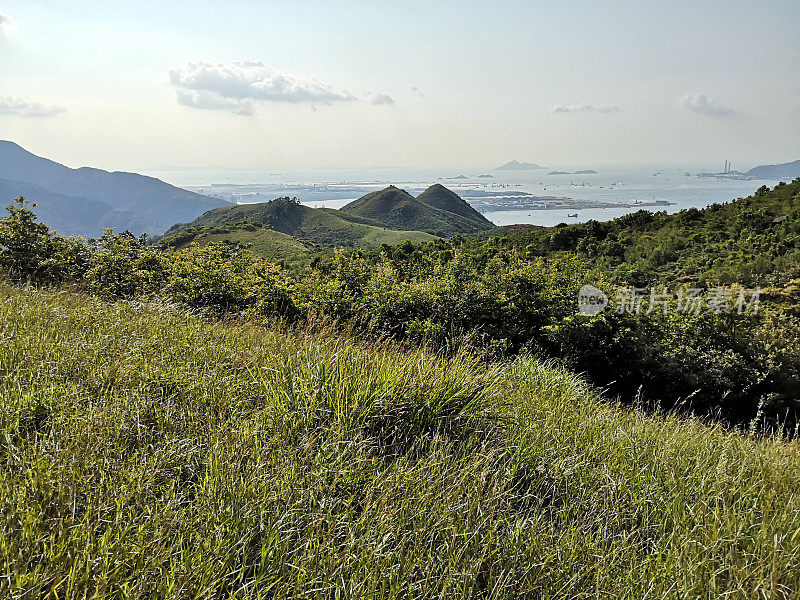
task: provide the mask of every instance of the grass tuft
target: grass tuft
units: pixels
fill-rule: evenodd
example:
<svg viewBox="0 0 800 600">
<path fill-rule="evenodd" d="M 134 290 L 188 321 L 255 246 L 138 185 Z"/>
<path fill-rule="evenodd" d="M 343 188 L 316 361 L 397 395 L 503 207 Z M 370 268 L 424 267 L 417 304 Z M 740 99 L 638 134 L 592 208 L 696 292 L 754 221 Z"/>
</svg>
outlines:
<svg viewBox="0 0 800 600">
<path fill-rule="evenodd" d="M 578 378 L 554 366 L 524 358 L 496 367 L 463 355 L 447 359 L 424 351 L 406 352 L 387 344 L 367 345 L 338 335 L 287 334 L 247 325 L 217 323 L 158 304 L 105 303 L 73 293 L 0 288 L 0 596 L 14 598 L 401 598 L 416 597 L 479 598 L 793 598 L 800 594 L 800 461 L 797 444 L 745 435 L 675 415 L 653 416 L 610 404 Z"/>
</svg>

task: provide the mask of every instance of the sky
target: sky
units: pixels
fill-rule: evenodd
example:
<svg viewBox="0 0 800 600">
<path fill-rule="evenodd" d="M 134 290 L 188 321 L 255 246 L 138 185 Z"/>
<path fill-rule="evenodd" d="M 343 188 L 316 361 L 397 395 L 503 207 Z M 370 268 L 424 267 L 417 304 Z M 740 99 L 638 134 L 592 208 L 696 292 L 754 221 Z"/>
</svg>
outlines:
<svg viewBox="0 0 800 600">
<path fill-rule="evenodd" d="M 798 0 L 735 1 L 511 1 L 477 2 L 415 1 L 189 1 L 0 0 L 0 139 L 13 140 L 32 152 L 74 167 L 87 165 L 114 170 L 181 169 L 254 169 L 494 167 L 513 159 L 551 166 L 589 168 L 606 165 L 720 165 L 728 158 L 735 168 L 800 159 L 800 5 Z"/>
</svg>

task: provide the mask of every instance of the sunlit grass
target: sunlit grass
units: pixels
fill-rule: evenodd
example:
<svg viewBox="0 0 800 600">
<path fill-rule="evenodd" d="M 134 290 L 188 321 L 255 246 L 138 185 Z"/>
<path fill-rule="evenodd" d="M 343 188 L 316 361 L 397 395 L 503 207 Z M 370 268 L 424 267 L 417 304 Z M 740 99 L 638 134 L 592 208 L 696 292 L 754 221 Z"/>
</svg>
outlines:
<svg viewBox="0 0 800 600">
<path fill-rule="evenodd" d="M 421 351 L 411 353 L 333 335 L 287 334 L 258 327 L 210 322 L 166 305 L 109 304 L 65 292 L 26 291 L 2 287 L 0 295 L 0 596 L 35 598 L 325 598 L 329 597 L 792 598 L 800 594 L 800 460 L 797 445 L 750 437 L 675 416 L 647 416 L 600 400 L 578 377 L 528 359 L 492 367 L 465 356 L 446 359 Z"/>
</svg>

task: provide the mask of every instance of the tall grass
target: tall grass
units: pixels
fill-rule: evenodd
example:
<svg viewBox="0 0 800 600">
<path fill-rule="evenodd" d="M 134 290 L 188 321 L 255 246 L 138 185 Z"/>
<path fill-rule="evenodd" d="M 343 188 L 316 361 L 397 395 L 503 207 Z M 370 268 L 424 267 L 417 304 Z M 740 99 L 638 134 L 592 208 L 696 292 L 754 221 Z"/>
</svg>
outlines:
<svg viewBox="0 0 800 600">
<path fill-rule="evenodd" d="M 575 376 L 526 358 L 493 368 L 463 355 L 448 360 L 426 352 L 404 352 L 387 345 L 367 345 L 336 335 L 285 334 L 253 326 L 212 323 L 161 304 L 108 304 L 77 294 L 0 287 L 0 596 L 26 598 L 407 598 L 411 597 L 660 598 L 792 598 L 800 594 L 800 457 L 797 445 L 736 434 L 692 420 L 645 415 L 604 402 Z"/>
</svg>

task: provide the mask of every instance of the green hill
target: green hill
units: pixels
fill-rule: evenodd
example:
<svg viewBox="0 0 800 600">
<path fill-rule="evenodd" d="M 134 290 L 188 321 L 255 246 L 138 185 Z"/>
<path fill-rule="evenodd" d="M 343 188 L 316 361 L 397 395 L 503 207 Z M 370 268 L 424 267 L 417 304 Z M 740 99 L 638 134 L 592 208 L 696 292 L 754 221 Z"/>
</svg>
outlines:
<svg viewBox="0 0 800 600">
<path fill-rule="evenodd" d="M 465 202 L 456 196 L 458 200 L 449 195 L 456 195 L 441 186 L 428 189 L 426 198 L 415 198 L 405 191 L 394 186 L 390 186 L 385 189 L 368 194 L 344 206 L 340 211 L 382 223 L 395 229 L 425 231 L 445 238 L 458 233 L 469 234 L 491 229 L 495 227 L 481 215 L 468 213 L 458 201 Z M 460 212 L 451 212 L 449 208 L 454 208 Z"/>
<path fill-rule="evenodd" d="M 409 240 L 416 242 L 436 239 L 432 234 L 412 230 L 402 231 L 388 229 L 378 222 L 332 209 L 307 207 L 293 199 L 281 198 L 266 203 L 248 204 L 225 207 L 208 211 L 190 223 L 175 225 L 164 236 L 162 243 L 173 244 L 176 236 L 185 237 L 204 228 L 217 228 L 245 223 L 255 223 L 273 231 L 290 236 L 304 245 L 372 247 L 384 244 L 397 244 Z M 225 240 L 224 232 L 219 231 L 212 233 Z M 249 237 L 240 232 L 239 239 Z M 262 232 L 258 237 L 265 237 Z"/>
<path fill-rule="evenodd" d="M 195 227 L 184 230 L 177 234 L 165 238 L 161 241 L 161 245 L 182 249 L 187 247 L 192 243 L 204 246 L 210 243 L 219 243 L 243 246 L 252 251 L 255 255 L 268 259 L 278 261 L 292 258 L 311 250 L 309 246 L 291 236 L 265 227 L 259 223 L 240 223 L 216 227 Z"/>
<path fill-rule="evenodd" d="M 466 201 L 454 192 L 440 184 L 434 184 L 417 197 L 417 200 L 434 208 L 459 215 L 485 225 L 487 229 L 495 226 Z"/>
</svg>

